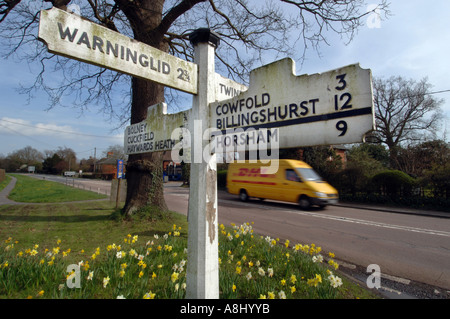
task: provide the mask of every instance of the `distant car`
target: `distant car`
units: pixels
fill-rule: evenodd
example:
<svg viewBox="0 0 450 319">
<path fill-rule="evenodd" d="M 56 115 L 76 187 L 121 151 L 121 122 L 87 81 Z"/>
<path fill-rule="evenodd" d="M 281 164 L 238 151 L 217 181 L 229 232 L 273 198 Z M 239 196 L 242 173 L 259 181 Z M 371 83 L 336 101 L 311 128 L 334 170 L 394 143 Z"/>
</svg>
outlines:
<svg viewBox="0 0 450 319">
<path fill-rule="evenodd" d="M 64 176 L 69 177 L 74 177 L 76 173 L 75 171 L 65 171 L 64 174 Z"/>
</svg>

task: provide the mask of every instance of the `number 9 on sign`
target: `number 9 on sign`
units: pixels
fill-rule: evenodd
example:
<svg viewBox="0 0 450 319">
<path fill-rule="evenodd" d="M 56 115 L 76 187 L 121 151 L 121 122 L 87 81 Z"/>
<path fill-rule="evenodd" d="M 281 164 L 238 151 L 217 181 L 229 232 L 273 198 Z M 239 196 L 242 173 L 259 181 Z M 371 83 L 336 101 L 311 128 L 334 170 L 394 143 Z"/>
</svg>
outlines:
<svg viewBox="0 0 450 319">
<path fill-rule="evenodd" d="M 340 136 L 344 136 L 346 134 L 348 126 L 347 125 L 346 121 L 340 120 L 342 121 L 337 122 L 336 125 L 336 129 L 342 133 L 340 134 L 338 135 Z"/>
</svg>

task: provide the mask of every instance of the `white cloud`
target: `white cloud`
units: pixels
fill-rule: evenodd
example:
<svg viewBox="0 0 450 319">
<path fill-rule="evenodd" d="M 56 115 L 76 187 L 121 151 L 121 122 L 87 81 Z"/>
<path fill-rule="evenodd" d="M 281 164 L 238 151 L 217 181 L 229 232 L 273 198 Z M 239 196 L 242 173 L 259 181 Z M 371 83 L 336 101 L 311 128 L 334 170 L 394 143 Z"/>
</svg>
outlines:
<svg viewBox="0 0 450 319">
<path fill-rule="evenodd" d="M 76 138 L 78 133 L 75 129 L 70 126 L 66 125 L 62 125 L 39 123 L 34 124 L 30 121 L 17 118 L 2 117 L 0 120 L 0 133 L 7 135 L 18 135 L 34 137 L 45 137 L 68 138 Z"/>
</svg>

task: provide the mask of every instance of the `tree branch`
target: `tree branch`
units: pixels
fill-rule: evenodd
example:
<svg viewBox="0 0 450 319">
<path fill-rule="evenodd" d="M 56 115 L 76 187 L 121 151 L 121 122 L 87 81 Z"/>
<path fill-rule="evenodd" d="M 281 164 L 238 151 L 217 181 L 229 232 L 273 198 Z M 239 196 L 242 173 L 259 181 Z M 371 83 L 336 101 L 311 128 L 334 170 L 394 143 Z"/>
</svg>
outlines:
<svg viewBox="0 0 450 319">
<path fill-rule="evenodd" d="M 168 12 L 163 18 L 161 22 L 157 28 L 154 31 L 162 34 L 164 34 L 167 32 L 174 22 L 176 20 L 182 15 L 188 11 L 196 5 L 196 4 L 207 1 L 208 0 L 184 0 L 178 4 L 168 11 Z"/>
<path fill-rule="evenodd" d="M 15 6 L 21 2 L 21 0 L 2 0 L 4 1 L 0 1 L 0 23 L 4 21 L 9 13 L 13 10 Z"/>
</svg>

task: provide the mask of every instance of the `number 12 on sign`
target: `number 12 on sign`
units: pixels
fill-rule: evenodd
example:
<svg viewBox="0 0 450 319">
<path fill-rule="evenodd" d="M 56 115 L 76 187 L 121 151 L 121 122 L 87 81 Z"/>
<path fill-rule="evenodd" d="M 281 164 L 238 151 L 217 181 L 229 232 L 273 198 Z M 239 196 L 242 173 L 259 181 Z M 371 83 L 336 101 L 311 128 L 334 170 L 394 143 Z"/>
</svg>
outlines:
<svg viewBox="0 0 450 319">
<path fill-rule="evenodd" d="M 350 104 L 352 97 L 350 93 L 346 92 L 342 94 L 334 96 L 334 101 L 335 111 L 350 109 L 352 108 L 352 104 Z M 339 85 L 335 87 L 336 90 L 341 91 L 347 87 L 347 83 L 345 79 L 346 75 L 345 73 L 336 76 Z M 346 121 L 341 120 L 336 123 L 336 129 L 341 132 L 338 136 L 343 136 L 346 134 L 348 126 Z"/>
</svg>

